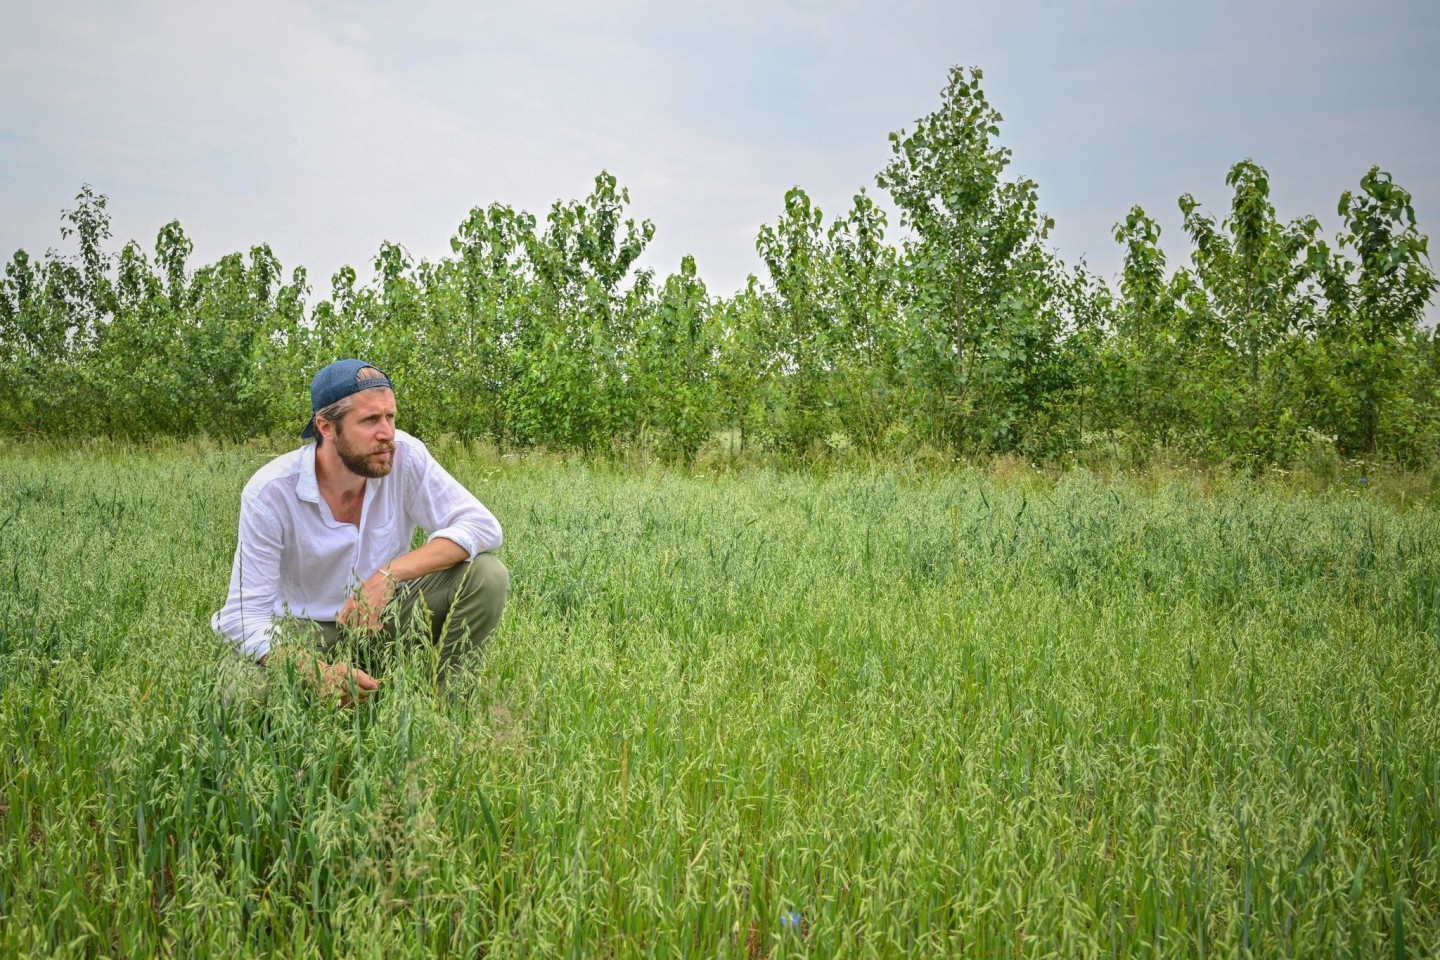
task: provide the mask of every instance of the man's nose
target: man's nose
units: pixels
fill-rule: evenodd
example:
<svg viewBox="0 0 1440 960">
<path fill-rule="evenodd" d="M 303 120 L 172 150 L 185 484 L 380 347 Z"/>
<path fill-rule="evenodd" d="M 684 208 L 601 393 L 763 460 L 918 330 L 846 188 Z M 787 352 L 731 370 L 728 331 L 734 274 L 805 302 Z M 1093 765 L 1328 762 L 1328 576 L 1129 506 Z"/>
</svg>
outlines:
<svg viewBox="0 0 1440 960">
<path fill-rule="evenodd" d="M 387 421 L 382 422 L 376 438 L 383 440 L 393 440 L 395 435 L 395 425 Z"/>
</svg>

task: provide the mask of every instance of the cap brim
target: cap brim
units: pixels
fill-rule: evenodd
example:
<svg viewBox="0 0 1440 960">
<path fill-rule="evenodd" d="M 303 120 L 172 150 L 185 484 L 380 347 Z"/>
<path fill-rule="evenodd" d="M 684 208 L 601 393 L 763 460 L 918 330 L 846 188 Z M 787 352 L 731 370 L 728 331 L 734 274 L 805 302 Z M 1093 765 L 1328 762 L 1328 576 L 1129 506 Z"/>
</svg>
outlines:
<svg viewBox="0 0 1440 960">
<path fill-rule="evenodd" d="M 312 439 L 315 435 L 315 418 L 312 416 L 300 435 L 302 439 Z"/>
</svg>

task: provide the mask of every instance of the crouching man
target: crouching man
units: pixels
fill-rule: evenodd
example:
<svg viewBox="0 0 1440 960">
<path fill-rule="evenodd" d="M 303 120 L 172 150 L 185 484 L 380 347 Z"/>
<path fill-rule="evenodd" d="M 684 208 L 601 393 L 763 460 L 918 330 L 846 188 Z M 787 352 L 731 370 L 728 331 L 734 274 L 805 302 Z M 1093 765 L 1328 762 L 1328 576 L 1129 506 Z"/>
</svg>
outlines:
<svg viewBox="0 0 1440 960">
<path fill-rule="evenodd" d="M 442 683 L 468 651 L 481 647 L 500 621 L 509 585 L 508 570 L 491 552 L 500 546 L 503 532 L 494 515 L 435 461 L 421 442 L 396 429 L 396 402 L 392 382 L 378 368 L 357 360 L 339 360 L 322 369 L 311 382 L 312 417 L 301 436 L 316 441 L 277 458 L 256 472 L 243 489 L 236 551 L 226 603 L 212 618 L 212 628 L 261 665 L 287 659 L 326 696 L 362 696 L 378 689 L 378 681 L 364 670 L 331 660 L 343 633 L 396 635 L 397 628 L 411 624 L 418 604 L 441 655 Z M 300 644 L 278 643 L 282 629 L 293 623 L 313 634 L 318 656 Z M 417 525 L 430 535 L 419 549 L 409 549 Z"/>
</svg>

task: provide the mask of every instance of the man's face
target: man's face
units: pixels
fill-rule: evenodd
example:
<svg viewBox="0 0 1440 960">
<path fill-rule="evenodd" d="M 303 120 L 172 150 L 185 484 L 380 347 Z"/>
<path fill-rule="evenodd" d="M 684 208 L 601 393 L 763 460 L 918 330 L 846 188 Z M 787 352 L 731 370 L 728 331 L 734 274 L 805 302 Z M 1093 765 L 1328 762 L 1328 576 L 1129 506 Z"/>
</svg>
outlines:
<svg viewBox="0 0 1440 960">
<path fill-rule="evenodd" d="M 393 392 L 387 388 L 370 388 L 354 394 L 354 404 L 342 424 L 336 424 L 334 443 L 337 454 L 346 468 L 359 476 L 370 478 L 384 477 L 391 472 L 394 458 L 396 405 Z"/>
</svg>

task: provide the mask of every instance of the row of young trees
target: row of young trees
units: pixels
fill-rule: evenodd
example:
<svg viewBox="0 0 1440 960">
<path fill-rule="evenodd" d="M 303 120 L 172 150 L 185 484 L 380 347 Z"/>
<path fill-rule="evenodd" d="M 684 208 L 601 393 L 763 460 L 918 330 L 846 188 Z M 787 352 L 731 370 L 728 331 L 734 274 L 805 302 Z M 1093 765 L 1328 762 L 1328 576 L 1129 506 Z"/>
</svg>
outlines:
<svg viewBox="0 0 1440 960">
<path fill-rule="evenodd" d="M 452 257 L 417 263 L 397 244 L 382 245 L 368 283 L 347 266 L 334 276 L 329 297 L 315 302 L 303 267 L 287 278 L 268 246 L 192 268 L 192 244 L 175 221 L 161 229 L 152 255 L 132 241 L 112 255 L 105 196 L 83 189 L 61 228 L 77 251 L 35 259 L 17 251 L 0 282 L 0 433 L 135 438 L 205 434 L 229 439 L 298 428 L 308 415 L 308 377 L 338 355 L 370 358 L 401 384 L 406 423 L 415 433 L 595 452 L 638 443 L 686 461 L 722 431 L 760 448 L 800 455 L 842 444 L 880 455 L 925 444 L 947 451 L 1053 457 L 1099 442 L 1144 452 L 1162 446 L 1205 458 L 1282 463 L 1319 444 L 1347 454 L 1425 461 L 1440 449 L 1440 343 L 1421 321 L 1437 284 L 1408 194 L 1377 168 L 1340 199 L 1341 232 L 1328 242 L 1314 217 L 1278 222 L 1264 169 L 1247 160 L 1231 168 L 1232 208 L 1219 220 L 1186 195 L 1179 202 L 1194 250 L 1188 267 L 1167 264 L 1155 220 L 1136 206 L 1114 231 L 1126 254 L 1118 290 L 1052 254 L 1035 182 L 1009 175 L 1010 152 L 998 144 L 1000 116 L 983 95 L 980 70 L 953 69 L 937 111 L 891 137 L 893 156 L 876 180 L 892 197 L 907 237 L 888 242 L 886 214 L 862 188 L 849 212 L 828 223 L 801 188 L 789 191 L 779 218 L 761 229 L 756 245 L 767 274 L 729 297 L 709 293 L 688 256 L 669 277 L 634 268 L 655 227 L 626 215 L 629 194 L 606 172 L 585 200 L 555 203 L 544 220 L 501 204 L 473 210 L 451 241 Z"/>
</svg>

